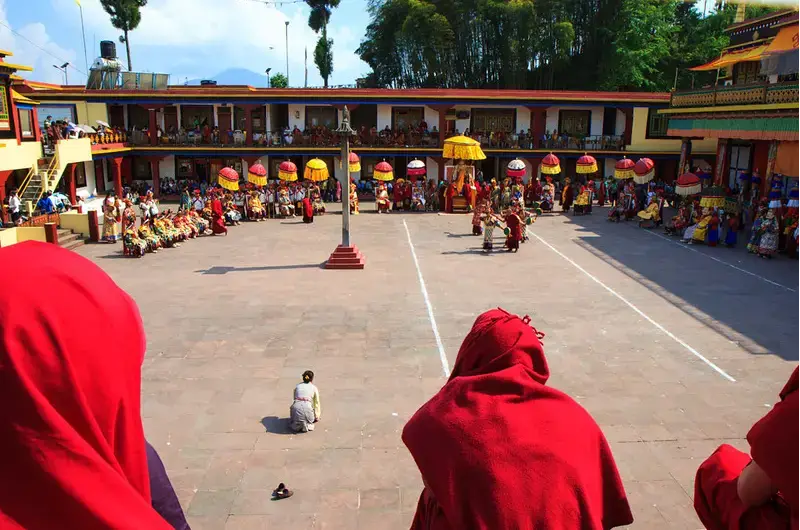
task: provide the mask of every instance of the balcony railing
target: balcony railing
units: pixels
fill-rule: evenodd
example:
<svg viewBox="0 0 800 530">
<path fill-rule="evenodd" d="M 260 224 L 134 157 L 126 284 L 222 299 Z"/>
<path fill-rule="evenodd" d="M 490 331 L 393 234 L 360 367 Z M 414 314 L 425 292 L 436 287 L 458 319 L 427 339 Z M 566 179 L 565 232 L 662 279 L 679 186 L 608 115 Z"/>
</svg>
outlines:
<svg viewBox="0 0 800 530">
<path fill-rule="evenodd" d="M 787 103 L 797 103 L 799 94 L 797 81 L 785 83 L 763 83 L 742 85 L 722 86 L 693 90 L 673 92 L 671 96 L 670 106 L 674 108 L 705 107 Z"/>
</svg>

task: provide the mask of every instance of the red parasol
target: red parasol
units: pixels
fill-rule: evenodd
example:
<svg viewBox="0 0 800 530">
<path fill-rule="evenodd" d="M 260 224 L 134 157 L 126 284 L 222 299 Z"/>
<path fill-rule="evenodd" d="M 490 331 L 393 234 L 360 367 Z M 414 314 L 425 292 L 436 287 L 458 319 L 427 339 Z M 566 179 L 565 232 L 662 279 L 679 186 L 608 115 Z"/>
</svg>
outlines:
<svg viewBox="0 0 800 530">
<path fill-rule="evenodd" d="M 358 155 L 354 152 L 350 152 L 348 157 L 349 165 L 349 173 L 360 172 L 361 170 L 360 159 Z"/>
<path fill-rule="evenodd" d="M 645 184 L 654 178 L 655 173 L 654 162 L 648 158 L 640 158 L 636 163 L 634 167 L 634 181 L 639 184 Z"/>
<path fill-rule="evenodd" d="M 257 186 L 265 186 L 267 183 L 267 171 L 265 167 L 260 163 L 256 163 L 248 167 L 248 181 L 253 184 Z"/>
<path fill-rule="evenodd" d="M 702 188 L 700 178 L 696 175 L 692 173 L 685 173 L 678 178 L 676 182 L 676 186 L 675 190 L 676 194 L 683 196 L 688 196 L 700 193 Z"/>
<path fill-rule="evenodd" d="M 226 167 L 221 169 L 218 175 L 218 182 L 222 187 L 231 191 L 239 191 L 239 175 L 232 167 Z"/>
<path fill-rule="evenodd" d="M 385 181 L 389 181 L 393 179 L 393 168 L 389 163 L 385 161 L 380 161 L 375 167 L 373 173 L 373 178 L 377 180 Z"/>
<path fill-rule="evenodd" d="M 297 166 L 291 161 L 288 160 L 281 163 L 279 167 L 279 179 L 286 181 L 297 181 Z"/>
<path fill-rule="evenodd" d="M 578 159 L 576 165 L 576 173 L 583 174 L 587 174 L 596 173 L 598 170 L 597 162 L 595 158 L 590 155 L 586 154 Z"/>
<path fill-rule="evenodd" d="M 543 174 L 553 175 L 561 173 L 560 162 L 557 156 L 552 153 L 545 156 L 540 165 L 542 175 Z"/>
</svg>

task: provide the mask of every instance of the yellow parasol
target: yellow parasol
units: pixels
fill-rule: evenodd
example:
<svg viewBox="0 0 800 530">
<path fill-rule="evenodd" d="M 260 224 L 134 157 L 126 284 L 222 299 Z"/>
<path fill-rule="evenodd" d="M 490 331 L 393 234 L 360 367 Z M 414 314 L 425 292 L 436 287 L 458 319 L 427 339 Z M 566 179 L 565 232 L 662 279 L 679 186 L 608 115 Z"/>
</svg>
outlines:
<svg viewBox="0 0 800 530">
<path fill-rule="evenodd" d="M 377 180 L 384 181 L 390 181 L 394 178 L 393 175 L 393 168 L 389 163 L 384 160 L 376 165 L 373 172 L 373 178 Z"/>
<path fill-rule="evenodd" d="M 260 163 L 256 163 L 248 167 L 248 181 L 253 184 L 257 186 L 266 186 L 267 182 L 267 171 L 265 167 Z"/>
<path fill-rule="evenodd" d="M 624 180 L 628 179 L 633 178 L 635 174 L 634 170 L 635 164 L 633 160 L 622 157 L 624 158 L 616 162 L 614 175 L 616 180 Z"/>
<path fill-rule="evenodd" d="M 448 138 L 444 141 L 443 150 L 443 157 L 446 158 L 468 160 L 484 160 L 486 157 L 481 148 L 479 142 L 471 138 L 461 135 Z"/>
<path fill-rule="evenodd" d="M 313 181 L 324 181 L 329 178 L 329 174 L 327 166 L 324 161 L 318 158 L 315 158 L 308 161 L 306 164 L 304 172 L 304 178 Z"/>
<path fill-rule="evenodd" d="M 552 153 L 550 153 L 544 157 L 540 165 L 541 170 L 541 174 L 554 175 L 561 173 L 560 162 L 557 156 Z"/>
<path fill-rule="evenodd" d="M 361 170 L 360 159 L 358 155 L 354 152 L 350 152 L 349 157 L 349 173 L 360 172 Z"/>
</svg>

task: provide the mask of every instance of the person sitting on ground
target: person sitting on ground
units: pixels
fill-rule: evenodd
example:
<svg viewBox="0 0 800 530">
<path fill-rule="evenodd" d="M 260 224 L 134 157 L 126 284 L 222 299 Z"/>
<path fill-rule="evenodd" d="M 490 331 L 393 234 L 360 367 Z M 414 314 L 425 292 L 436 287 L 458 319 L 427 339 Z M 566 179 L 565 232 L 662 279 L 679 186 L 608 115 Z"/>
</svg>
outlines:
<svg viewBox="0 0 800 530">
<path fill-rule="evenodd" d="M 706 460 L 700 465 L 695 478 L 694 507 L 701 521 L 708 530 L 734 530 L 787 529 L 798 527 L 798 369 L 797 366 L 779 395 L 780 399 L 767 414 L 755 423 L 747 434 L 747 440 L 750 446 L 750 456 L 724 443 Z"/>
<path fill-rule="evenodd" d="M 52 193 L 51 191 L 42 196 L 37 203 L 37 209 L 43 214 L 52 214 L 55 210 L 55 206 L 54 201 L 51 199 Z"/>
<path fill-rule="evenodd" d="M 655 194 L 651 199 L 647 208 L 637 213 L 639 220 L 639 226 L 645 228 L 650 228 L 658 226 L 661 221 L 658 200 Z"/>
<path fill-rule="evenodd" d="M 529 317 L 520 318 L 501 309 L 494 309 L 479 315 L 460 348 L 451 375 L 442 389 L 416 412 L 404 427 L 402 438 L 419 468 L 424 484 L 411 530 L 502 529 L 537 529 L 541 530 L 606 529 L 632 524 L 633 517 L 609 446 L 601 430 L 588 412 L 569 396 L 546 385 L 550 374 L 541 341 L 544 335 L 531 326 Z"/>
<path fill-rule="evenodd" d="M 0 407 L 0 465 L 5 479 L 0 491 L 0 527 L 31 530 L 120 528 L 125 529 L 170 530 L 172 526 L 152 507 L 159 490 L 151 490 L 147 451 L 140 412 L 141 394 L 141 369 L 146 343 L 141 317 L 135 302 L 99 267 L 76 253 L 46 243 L 26 242 L 0 249 L 0 275 L 14 279 L 0 290 L 0 375 L 0 402 L 15 405 Z M 49 299 L 26 296 L 39 281 L 45 281 L 55 299 L 70 301 L 72 311 L 63 311 Z M 86 322 L 103 323 L 95 327 L 88 340 L 83 327 Z M 109 344 L 114 344 L 114 355 L 109 355 Z"/>
<path fill-rule="evenodd" d="M 321 406 L 319 392 L 317 388 L 313 383 L 314 377 L 313 371 L 307 370 L 302 375 L 302 382 L 297 385 L 294 390 L 293 402 L 290 408 L 290 428 L 295 432 L 308 432 L 314 430 L 314 424 L 321 420 Z"/>
</svg>

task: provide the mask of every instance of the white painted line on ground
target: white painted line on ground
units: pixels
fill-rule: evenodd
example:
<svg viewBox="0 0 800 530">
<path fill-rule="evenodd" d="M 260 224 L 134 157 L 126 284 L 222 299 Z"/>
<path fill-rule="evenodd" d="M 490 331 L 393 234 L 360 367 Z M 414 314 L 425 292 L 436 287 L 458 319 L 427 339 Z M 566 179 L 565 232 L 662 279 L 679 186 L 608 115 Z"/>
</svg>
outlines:
<svg viewBox="0 0 800 530">
<path fill-rule="evenodd" d="M 654 320 L 625 298 L 554 247 L 534 232 L 529 233 L 550 249 L 588 277 L 624 303 L 643 318 L 649 322 L 655 327 L 679 344 L 697 358 L 701 360 L 723 377 L 731 382 L 736 382 L 736 380 L 692 347 Z"/>
<path fill-rule="evenodd" d="M 777 287 L 782 288 L 791 292 L 797 292 L 796 290 L 781 284 L 742 268 L 736 266 L 730 263 L 699 251 L 687 244 L 682 243 L 669 238 L 666 236 L 648 230 L 644 232 L 668 241 L 688 250 L 696 253 L 741 272 L 754 277 Z"/>
<path fill-rule="evenodd" d="M 403 219 L 403 224 L 407 235 L 407 239 L 411 253 L 416 269 L 421 291 L 426 305 L 429 319 L 435 339 L 445 377 L 450 377 L 450 370 L 444 347 L 439 333 L 429 296 L 421 270 L 419 263 L 407 224 L 405 219 Z"/>
</svg>

